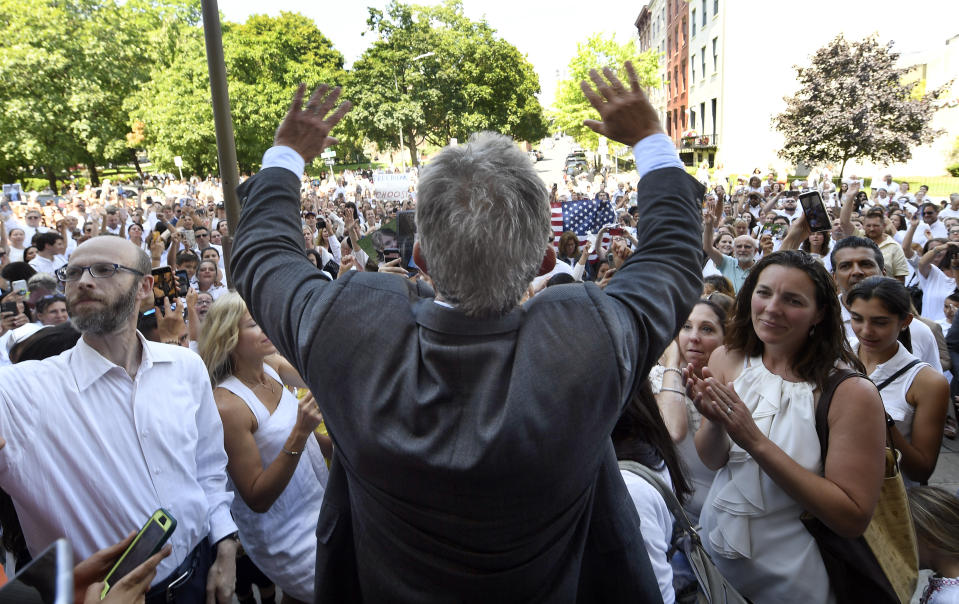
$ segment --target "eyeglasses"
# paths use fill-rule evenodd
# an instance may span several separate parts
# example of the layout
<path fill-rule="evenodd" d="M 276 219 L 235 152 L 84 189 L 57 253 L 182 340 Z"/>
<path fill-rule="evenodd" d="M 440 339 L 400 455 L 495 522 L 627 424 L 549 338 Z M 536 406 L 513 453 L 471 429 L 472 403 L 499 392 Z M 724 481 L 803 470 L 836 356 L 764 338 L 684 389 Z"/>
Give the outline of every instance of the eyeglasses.
<path fill-rule="evenodd" d="M 97 278 L 107 278 L 112 276 L 119 270 L 124 270 L 135 274 L 142 277 L 145 274 L 138 270 L 113 263 L 96 263 L 88 266 L 66 265 L 56 270 L 55 274 L 59 280 L 65 282 L 76 281 L 80 279 L 85 271 L 89 271 L 92 277 Z"/>
<path fill-rule="evenodd" d="M 28 220 L 32 220 L 34 219 L 39 220 L 41 216 L 37 215 L 29 215 L 25 217 Z"/>

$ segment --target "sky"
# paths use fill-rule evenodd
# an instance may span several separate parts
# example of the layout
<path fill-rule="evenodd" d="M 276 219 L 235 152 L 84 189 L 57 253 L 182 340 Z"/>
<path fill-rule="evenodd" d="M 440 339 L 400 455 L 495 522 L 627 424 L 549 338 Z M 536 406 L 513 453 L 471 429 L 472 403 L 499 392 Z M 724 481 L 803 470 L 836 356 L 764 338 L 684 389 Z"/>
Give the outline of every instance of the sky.
<path fill-rule="evenodd" d="M 623 42 L 636 34 L 634 23 L 644 2 L 625 0 L 586 1 L 582 0 L 463 0 L 465 13 L 472 19 L 485 18 L 501 37 L 515 45 L 531 62 L 539 76 L 542 90 L 540 99 L 546 107 L 552 103 L 557 81 L 562 78 L 565 68 L 576 52 L 577 44 L 593 33 L 603 32 Z M 866 25 L 867 29 L 877 31 L 883 40 L 894 39 L 899 53 L 914 53 L 942 43 L 948 38 L 959 33 L 959 0 L 919 0 L 910 4 L 897 0 L 831 0 L 858 15 L 857 31 Z M 360 35 L 366 30 L 367 6 L 385 8 L 386 0 L 331 2 L 327 0 L 273 0 L 267 4 L 259 0 L 221 0 L 218 7 L 228 20 L 242 22 L 251 15 L 264 13 L 275 15 L 281 11 L 298 12 L 312 18 L 345 58 L 348 67 L 373 42 L 372 34 Z M 835 15 L 821 15 L 810 9 L 803 11 L 799 7 L 820 3 L 813 0 L 805 4 L 782 3 L 799 22 L 791 27 L 799 36 L 803 27 L 829 26 Z M 438 0 L 418 0 L 418 4 L 439 4 Z M 784 12 L 784 30 L 789 26 Z"/>

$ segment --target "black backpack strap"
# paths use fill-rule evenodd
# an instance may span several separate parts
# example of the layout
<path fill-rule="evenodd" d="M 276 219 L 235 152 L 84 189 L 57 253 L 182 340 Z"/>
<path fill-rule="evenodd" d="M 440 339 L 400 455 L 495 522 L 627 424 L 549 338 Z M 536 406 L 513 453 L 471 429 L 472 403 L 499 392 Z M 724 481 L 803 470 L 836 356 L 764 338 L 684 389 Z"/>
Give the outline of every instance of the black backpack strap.
<path fill-rule="evenodd" d="M 821 450 L 821 457 L 825 460 L 829 439 L 828 412 L 835 391 L 840 384 L 847 379 L 853 377 L 865 377 L 859 372 L 848 369 L 838 369 L 830 376 L 821 393 L 816 409 L 816 417 L 815 421 L 817 434 L 819 438 Z"/>
<path fill-rule="evenodd" d="M 906 364 L 892 375 L 876 387 L 880 391 L 898 378 L 911 368 L 921 362 L 921 359 L 916 358 Z"/>

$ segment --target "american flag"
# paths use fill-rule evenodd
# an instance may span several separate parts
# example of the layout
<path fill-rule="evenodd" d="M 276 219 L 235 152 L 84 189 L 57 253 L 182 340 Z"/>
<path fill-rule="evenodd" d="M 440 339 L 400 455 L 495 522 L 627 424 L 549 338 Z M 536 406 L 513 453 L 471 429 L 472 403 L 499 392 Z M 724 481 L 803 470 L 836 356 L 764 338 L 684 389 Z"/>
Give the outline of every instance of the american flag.
<path fill-rule="evenodd" d="M 587 234 L 596 234 L 604 225 L 616 223 L 616 215 L 611 202 L 592 199 L 567 202 L 562 204 L 563 224 L 563 230 L 573 231 L 578 236 L 580 248 L 588 243 Z M 610 239 L 608 234 L 604 234 L 602 244 L 608 248 Z M 599 258 L 595 251 L 588 258 L 589 262 L 594 262 Z M 554 223 L 554 233 L 556 228 Z"/>

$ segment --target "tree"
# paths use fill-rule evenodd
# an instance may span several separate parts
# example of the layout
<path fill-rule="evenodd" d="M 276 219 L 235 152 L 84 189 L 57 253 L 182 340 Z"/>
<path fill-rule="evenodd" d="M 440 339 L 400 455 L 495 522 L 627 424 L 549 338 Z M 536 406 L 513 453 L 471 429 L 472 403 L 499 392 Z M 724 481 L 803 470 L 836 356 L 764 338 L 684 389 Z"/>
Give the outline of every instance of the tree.
<path fill-rule="evenodd" d="M 418 164 L 418 147 L 426 143 L 445 147 L 451 138 L 466 139 L 473 131 L 494 130 L 521 140 L 535 140 L 544 137 L 547 130 L 542 108 L 535 96 L 540 91 L 538 79 L 530 63 L 513 45 L 497 37 L 495 31 L 484 21 L 471 21 L 464 15 L 462 1 L 451 0 L 434 7 L 401 4 L 393 0 L 383 11 L 370 7 L 369 30 L 379 37 L 353 66 L 349 96 L 356 106 L 349 117 L 367 137 L 381 148 L 398 148 L 402 145 L 409 148 L 413 164 Z"/>
<path fill-rule="evenodd" d="M 252 171 L 259 166 L 263 152 L 273 137 L 276 127 L 289 107 L 293 92 L 300 82 L 342 84 L 347 79 L 343 57 L 310 19 L 298 14 L 283 12 L 277 17 L 254 15 L 243 24 L 222 22 L 224 56 L 226 65 L 238 163 L 241 171 Z M 196 24 L 178 31 L 175 49 L 166 60 L 155 68 L 149 81 L 128 103 L 128 131 L 138 122 L 144 123 L 144 143 L 154 164 L 162 169 L 173 170 L 173 157 L 180 156 L 193 172 L 214 171 L 217 165 L 216 143 L 208 73 L 202 29 Z"/>
<path fill-rule="evenodd" d="M 632 61 L 642 87 L 647 88 L 660 85 L 659 55 L 653 50 L 640 53 L 634 40 L 620 44 L 612 36 L 596 33 L 577 45 L 577 52 L 568 65 L 568 77 L 558 83 L 553 110 L 550 114 L 556 127 L 572 137 L 583 147 L 594 151 L 598 148 L 599 137 L 595 132 L 583 125 L 584 119 L 597 119 L 598 114 L 582 93 L 580 82 L 589 79 L 589 71 L 593 69 L 602 70 L 603 66 L 613 69 L 621 80 L 626 83 L 626 75 L 623 65 L 627 60 Z M 620 145 L 610 140 L 611 150 Z"/>
<path fill-rule="evenodd" d="M 841 163 L 840 179 L 849 160 L 862 159 L 883 164 L 906 161 L 912 156 L 911 147 L 930 143 L 940 132 L 930 127 L 936 101 L 943 89 L 932 90 L 921 96 L 912 94 L 918 83 L 909 85 L 901 83 L 905 70 L 895 67 L 899 55 L 892 50 L 892 42 L 881 46 L 874 35 L 858 42 L 849 42 L 839 35 L 813 55 L 809 67 L 796 67 L 799 90 L 794 96 L 786 98 L 786 110 L 773 118 L 772 123 L 786 138 L 779 156 L 797 163 Z"/>

